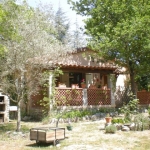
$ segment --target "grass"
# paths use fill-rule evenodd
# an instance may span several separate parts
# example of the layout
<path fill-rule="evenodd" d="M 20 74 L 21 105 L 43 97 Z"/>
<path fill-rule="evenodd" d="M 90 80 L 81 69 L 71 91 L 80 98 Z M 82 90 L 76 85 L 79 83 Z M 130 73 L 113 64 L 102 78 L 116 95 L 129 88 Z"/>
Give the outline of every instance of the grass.
<path fill-rule="evenodd" d="M 104 120 L 100 120 L 102 121 L 88 122 L 83 122 L 73 123 L 73 130 L 68 132 L 66 128 L 66 137 L 68 137 L 64 140 L 60 141 L 60 147 L 55 147 L 51 144 L 43 144 L 37 145 L 35 141 L 30 141 L 29 134 L 29 129 L 33 127 L 50 126 L 54 126 L 54 124 L 52 125 L 44 125 L 40 122 L 22 122 L 22 132 L 25 133 L 25 136 L 14 135 L 12 134 L 8 134 L 8 130 L 12 133 L 14 132 L 16 127 L 16 123 L 15 122 L 7 124 L 0 125 L 0 149 L 4 149 L 11 150 L 13 149 L 18 150 L 45 150 L 49 149 L 54 150 L 66 150 L 70 149 L 74 150 L 78 149 L 91 150 L 89 149 L 100 150 L 114 150 L 118 148 L 118 149 L 125 150 L 127 149 L 132 150 L 149 150 L 150 144 L 150 130 L 140 131 L 130 131 L 128 132 L 118 131 L 114 134 L 106 134 L 104 129 L 103 131 L 104 125 Z M 67 124 L 59 124 L 60 127 L 66 127 Z"/>

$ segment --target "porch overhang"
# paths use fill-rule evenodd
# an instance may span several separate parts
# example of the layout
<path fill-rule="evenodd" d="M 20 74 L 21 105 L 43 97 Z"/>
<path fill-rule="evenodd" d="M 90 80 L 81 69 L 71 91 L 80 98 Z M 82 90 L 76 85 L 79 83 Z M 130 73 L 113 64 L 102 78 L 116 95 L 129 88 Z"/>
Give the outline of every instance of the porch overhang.
<path fill-rule="evenodd" d="M 102 67 L 94 66 L 87 66 L 73 65 L 67 65 L 59 64 L 59 65 L 62 70 L 68 72 L 66 71 L 79 72 L 83 72 L 87 73 L 92 72 L 90 73 L 100 72 L 106 74 L 114 73 L 116 69 L 116 67 L 110 67 L 100 66 Z"/>

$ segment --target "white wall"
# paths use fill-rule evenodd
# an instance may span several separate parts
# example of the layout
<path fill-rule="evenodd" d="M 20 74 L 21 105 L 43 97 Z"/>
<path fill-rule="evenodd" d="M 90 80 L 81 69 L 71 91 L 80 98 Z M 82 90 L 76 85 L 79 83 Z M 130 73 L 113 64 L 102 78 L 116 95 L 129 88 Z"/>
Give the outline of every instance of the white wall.
<path fill-rule="evenodd" d="M 125 80 L 127 79 L 126 75 L 120 75 L 117 77 L 116 86 L 119 86 L 124 87 L 125 85 Z"/>

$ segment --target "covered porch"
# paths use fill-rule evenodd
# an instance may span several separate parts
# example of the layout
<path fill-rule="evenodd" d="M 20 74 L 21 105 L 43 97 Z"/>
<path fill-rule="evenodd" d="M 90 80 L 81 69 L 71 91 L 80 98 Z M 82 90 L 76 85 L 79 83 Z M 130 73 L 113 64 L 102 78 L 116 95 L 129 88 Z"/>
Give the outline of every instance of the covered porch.
<path fill-rule="evenodd" d="M 55 85 L 54 103 L 59 107 L 95 107 L 93 106 L 100 107 L 106 107 L 104 106 L 110 107 L 110 106 L 114 107 L 115 103 L 113 89 L 114 83 L 113 85 L 112 76 L 114 80 L 117 76 L 116 71 L 117 67 L 114 62 L 107 62 L 102 59 L 100 59 L 96 56 L 94 52 L 88 49 L 81 49 L 83 50 L 78 50 L 78 51 L 67 56 L 67 58 L 63 58 L 59 61 L 53 62 L 55 66 L 59 66 L 63 73 L 63 74 L 58 76 L 55 81 Z M 49 78 L 48 95 L 49 100 L 51 98 L 52 90 L 52 83 L 54 79 L 52 73 Z M 39 105 L 35 104 L 39 101 L 37 97 L 34 100 L 34 106 L 32 103 L 31 106 L 32 110 L 37 108 L 37 105 L 39 109 Z M 85 82 L 85 87 L 82 87 L 82 83 L 83 79 Z M 53 106 L 53 103 L 49 105 Z M 54 70 L 49 70 L 52 71 Z"/>

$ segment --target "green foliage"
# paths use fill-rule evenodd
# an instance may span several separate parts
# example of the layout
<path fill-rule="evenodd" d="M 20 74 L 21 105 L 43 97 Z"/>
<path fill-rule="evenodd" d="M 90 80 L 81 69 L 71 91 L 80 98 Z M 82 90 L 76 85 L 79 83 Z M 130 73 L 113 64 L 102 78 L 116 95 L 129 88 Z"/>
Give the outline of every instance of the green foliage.
<path fill-rule="evenodd" d="M 0 40 L 3 40 L 10 39 L 14 36 L 16 31 L 15 30 L 13 27 L 13 26 L 10 20 L 11 20 L 12 17 L 16 17 L 15 16 L 11 11 L 12 7 L 13 8 L 18 6 L 13 2 L 11 1 L 7 1 L 6 4 L 7 5 L 9 5 L 10 9 L 6 9 L 3 4 L 4 3 L 0 3 L 0 36 L 1 34 Z"/>
<path fill-rule="evenodd" d="M 48 124 L 50 119 L 49 115 L 46 116 L 42 118 L 42 123 L 44 124 Z"/>
<path fill-rule="evenodd" d="M 124 120 L 125 118 L 125 121 L 129 122 L 127 121 L 131 121 L 131 115 L 137 113 L 138 111 L 138 106 L 139 100 L 137 99 L 132 99 L 134 100 L 130 100 L 128 104 L 125 104 L 119 109 L 121 113 L 123 113 L 125 116 Z"/>
<path fill-rule="evenodd" d="M 49 70 L 53 70 L 56 66 L 52 62 L 58 60 L 58 58 L 63 57 L 70 50 L 69 46 L 61 43 L 56 39 L 56 34 L 54 34 L 54 22 L 53 13 L 49 6 L 45 7 L 40 6 L 35 9 L 29 6 L 26 0 L 24 0 L 18 4 L 16 0 L 4 0 L 6 1 L 1 1 L 0 6 L 0 69 L 1 73 L 0 75 L 1 83 L 4 93 L 8 93 L 11 101 L 15 101 L 18 106 L 20 105 L 21 101 L 27 103 L 27 101 L 31 99 L 34 94 L 35 96 L 38 92 L 40 82 L 44 80 L 44 84 L 47 84 L 46 79 L 42 79 L 42 74 L 45 69 Z M 20 129 L 20 109 L 18 108 L 17 127 L 18 132 Z M 49 99 L 50 105 L 53 100 L 52 95 L 50 97 L 46 95 Z M 45 97 L 43 104 L 46 108 L 45 102 L 48 100 Z M 11 79 L 8 77 L 11 76 Z"/>
<path fill-rule="evenodd" d="M 142 130 L 148 130 L 150 127 L 150 121 L 148 117 L 143 115 L 144 114 L 139 114 L 134 117 L 134 122 L 136 126 L 135 129 L 135 130 L 139 131 L 138 130 L 144 131 Z"/>
<path fill-rule="evenodd" d="M 42 87 L 42 92 L 44 96 L 44 98 L 43 99 L 39 101 L 39 103 L 42 107 L 43 108 L 42 111 L 44 116 L 50 115 L 48 113 L 52 114 L 48 111 L 50 111 L 50 107 L 51 103 L 53 105 L 52 108 L 53 108 L 57 107 L 55 103 L 54 102 L 54 96 L 55 94 L 53 93 L 57 92 L 55 90 L 55 85 L 56 77 L 57 77 L 61 74 L 63 74 L 62 69 L 61 71 L 59 67 L 58 67 L 54 69 L 53 73 L 48 71 L 44 71 L 42 75 L 42 77 L 40 83 L 41 84 L 43 88 Z M 51 74 L 52 76 L 52 87 L 51 87 L 52 89 L 49 97 L 48 98 L 47 88 L 49 88 L 49 84 L 47 80 Z"/>
<path fill-rule="evenodd" d="M 97 114 L 98 112 L 103 113 L 110 113 L 115 112 L 115 108 L 111 107 L 106 108 L 108 107 L 103 107 L 99 108 L 97 111 L 96 109 Z"/>
<path fill-rule="evenodd" d="M 121 124 L 125 123 L 125 120 L 122 118 L 113 118 L 112 121 L 113 124 L 117 123 Z"/>
<path fill-rule="evenodd" d="M 144 90 L 142 89 L 149 91 L 150 91 L 150 75 L 148 72 L 146 75 L 140 74 L 142 75 L 139 75 L 136 77 L 136 81 L 138 86 L 138 90 Z"/>
<path fill-rule="evenodd" d="M 74 10 L 75 10 L 80 14 L 87 17 L 85 20 L 85 24 L 86 34 L 90 36 L 89 47 L 99 52 L 99 56 L 104 58 L 107 60 L 113 60 L 121 66 L 126 67 L 130 75 L 131 83 L 131 89 L 134 94 L 135 92 L 135 87 L 134 80 L 136 75 L 142 73 L 146 73 L 145 74 L 149 73 L 150 69 L 149 63 L 150 55 L 150 8 L 150 1 L 148 0 L 143 1 L 143 0 L 136 1 L 130 0 L 123 1 L 113 0 L 84 0 L 80 0 L 76 2 L 72 0 L 68 0 L 72 5 Z"/>
<path fill-rule="evenodd" d="M 106 126 L 105 131 L 107 133 L 116 133 L 117 129 L 117 127 L 116 126 L 112 124 L 113 125 L 110 125 Z"/>
<path fill-rule="evenodd" d="M 148 106 L 148 112 L 150 116 L 150 106 Z"/>
<path fill-rule="evenodd" d="M 13 124 L 8 124 L 10 123 L 6 124 L 0 124 L 0 133 L 6 132 L 7 131 L 11 131 L 15 130 L 15 125 Z"/>
<path fill-rule="evenodd" d="M 74 109 L 68 110 L 61 112 L 59 111 L 52 115 L 55 115 L 52 117 L 60 118 L 60 117 L 65 119 L 69 118 L 73 119 L 71 118 L 81 118 L 87 116 L 91 116 L 97 113 L 109 113 L 113 111 L 115 111 L 111 108 L 102 108 L 98 109 L 97 110 L 95 109 L 76 109 L 78 110 Z"/>
<path fill-rule="evenodd" d="M 67 111 L 63 113 L 61 117 L 66 119 L 67 118 L 74 118 L 79 117 L 79 118 L 83 117 L 87 115 L 91 115 L 94 113 L 89 111 L 89 110 L 69 110 L 71 111 Z"/>
<path fill-rule="evenodd" d="M 43 110 L 42 111 L 44 116 L 46 116 L 48 114 L 49 110 L 49 103 L 50 105 L 49 98 L 48 97 L 44 97 L 43 99 L 39 101 L 40 105 L 43 106 Z"/>
<path fill-rule="evenodd" d="M 68 131 L 72 131 L 72 127 L 73 128 L 71 125 L 68 125 L 66 126 Z"/>
<path fill-rule="evenodd" d="M 4 133 L 8 131 L 15 131 L 16 129 L 16 125 L 13 123 L 7 123 L 5 124 L 0 124 L 0 134 Z M 29 132 L 29 127 L 28 127 L 24 125 L 22 125 L 22 127 L 21 131 L 24 132 Z"/>

